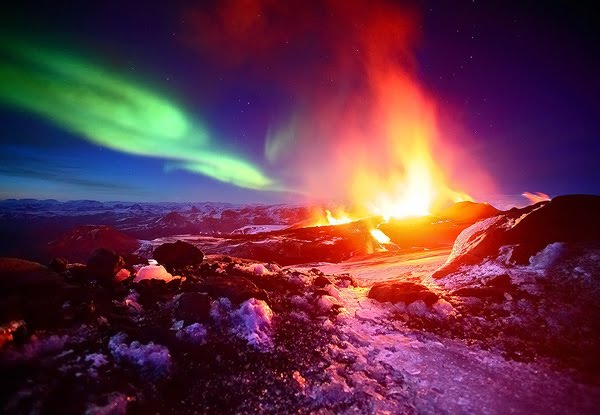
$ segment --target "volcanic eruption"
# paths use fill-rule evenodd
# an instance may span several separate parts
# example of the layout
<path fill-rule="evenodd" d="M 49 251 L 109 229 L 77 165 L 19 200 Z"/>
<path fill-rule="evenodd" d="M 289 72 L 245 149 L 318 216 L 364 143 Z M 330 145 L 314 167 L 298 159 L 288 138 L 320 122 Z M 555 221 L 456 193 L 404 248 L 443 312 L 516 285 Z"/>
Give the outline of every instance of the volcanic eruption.
<path fill-rule="evenodd" d="M 596 73 L 568 56 L 583 43 L 560 32 L 567 15 L 545 30 L 539 24 L 552 5 L 396 0 L 230 0 L 190 2 L 129 2 L 118 7 L 92 0 L 67 6 L 59 2 L 46 9 L 25 4 L 26 18 L 5 8 L 0 29 L 11 35 L 0 38 L 0 95 L 4 135 L 0 147 L 0 205 L 0 413 L 172 414 L 462 414 L 597 413 L 600 402 L 600 307 L 600 196 L 575 194 L 555 196 L 521 191 L 544 189 L 553 194 L 597 189 L 588 170 L 594 152 L 578 149 L 583 134 L 595 137 L 593 110 L 573 103 L 591 89 Z M 535 62 L 548 48 L 552 52 L 548 62 Z M 586 88 L 574 88 L 581 74 Z"/>
<path fill-rule="evenodd" d="M 324 223 L 345 223 L 344 219 L 378 215 L 385 219 L 424 216 L 434 209 L 459 201 L 472 200 L 468 192 L 486 193 L 490 184 L 476 164 L 458 151 L 456 146 L 438 127 L 436 102 L 419 83 L 413 49 L 418 41 L 419 11 L 411 5 L 383 2 L 331 0 L 292 8 L 278 1 L 227 1 L 220 3 L 217 15 L 198 11 L 192 14 L 191 27 L 198 47 L 219 57 L 224 68 L 231 70 L 240 65 L 251 63 L 249 76 L 258 79 L 266 77 L 291 97 L 291 104 L 274 115 L 266 139 L 265 156 L 273 169 L 289 183 L 290 190 L 300 192 L 308 200 L 338 201 L 333 214 L 324 212 Z M 468 180 L 452 177 L 457 163 L 471 172 Z M 252 64 L 258 57 L 262 65 Z M 289 58 L 300 51 L 299 57 Z"/>

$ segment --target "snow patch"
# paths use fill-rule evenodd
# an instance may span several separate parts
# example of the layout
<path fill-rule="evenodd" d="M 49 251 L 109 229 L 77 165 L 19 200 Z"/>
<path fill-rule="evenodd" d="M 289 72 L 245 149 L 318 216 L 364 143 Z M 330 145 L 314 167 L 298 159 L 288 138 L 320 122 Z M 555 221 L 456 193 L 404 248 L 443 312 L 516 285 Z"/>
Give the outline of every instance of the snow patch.
<path fill-rule="evenodd" d="M 180 340 L 200 345 L 205 344 L 207 340 L 207 330 L 202 324 L 198 323 L 194 323 L 190 325 L 179 329 L 176 334 L 176 337 Z"/>
<path fill-rule="evenodd" d="M 108 364 L 109 362 L 106 355 L 99 353 L 93 353 L 85 356 L 85 362 L 91 362 L 91 366 L 87 369 L 90 376 L 96 378 L 98 375 L 97 369 Z"/>
<path fill-rule="evenodd" d="M 137 275 L 133 282 L 137 283 L 143 280 L 152 279 L 165 280 L 163 281 L 169 282 L 175 279 L 179 279 L 179 276 L 174 276 L 166 271 L 166 269 L 161 265 L 147 265 L 142 267 L 137 271 Z"/>
<path fill-rule="evenodd" d="M 406 308 L 408 313 L 415 316 L 422 316 L 420 317 L 426 316 L 430 313 L 425 303 L 421 300 L 417 300 L 413 302 L 409 304 L 408 304 Z"/>
<path fill-rule="evenodd" d="M 291 304 L 298 308 L 305 309 L 308 307 L 308 301 L 305 297 L 298 295 L 294 295 L 290 297 L 290 300 Z"/>
<path fill-rule="evenodd" d="M 265 301 L 252 298 L 239 305 L 241 306 L 233 313 L 233 321 L 236 323 L 232 329 L 232 332 L 241 338 L 246 340 L 248 344 L 262 351 L 267 351 L 273 348 L 273 343 L 271 336 L 273 312 Z"/>
<path fill-rule="evenodd" d="M 564 243 L 560 242 L 556 242 L 548 245 L 543 249 L 536 254 L 530 257 L 529 262 L 531 267 L 536 270 L 546 270 L 552 266 L 560 256 L 564 253 L 566 248 Z"/>
<path fill-rule="evenodd" d="M 252 274 L 257 275 L 267 275 L 272 273 L 266 268 L 264 264 L 253 264 L 249 267 L 250 269 Z"/>
<path fill-rule="evenodd" d="M 455 308 L 447 301 L 443 299 L 439 299 L 432 307 L 435 312 L 441 317 L 445 319 L 456 316 L 457 312 Z"/>
<path fill-rule="evenodd" d="M 152 342 L 144 345 L 137 341 L 132 341 L 129 345 L 126 343 L 127 335 L 124 333 L 119 333 L 109 339 L 109 348 L 112 355 L 118 362 L 126 362 L 132 364 L 146 374 L 159 377 L 169 373 L 171 363 L 170 354 L 168 348 L 161 345 L 157 345 Z"/>
<path fill-rule="evenodd" d="M 339 305 L 339 304 L 338 300 L 334 297 L 329 295 L 324 295 L 320 296 L 317 302 L 317 309 L 320 313 L 324 313 L 325 314 L 330 312 L 333 307 Z"/>
<path fill-rule="evenodd" d="M 266 266 L 269 271 L 273 273 L 279 273 L 281 272 L 281 268 L 277 264 L 273 263 L 270 263 L 266 265 Z"/>
<path fill-rule="evenodd" d="M 329 296 L 333 297 L 337 300 L 340 300 L 340 293 L 338 289 L 334 286 L 331 284 L 327 284 L 323 289 L 328 292 Z"/>
<path fill-rule="evenodd" d="M 248 225 L 237 229 L 232 232 L 232 234 L 239 234 L 248 235 L 262 233 L 267 232 L 271 232 L 285 229 L 289 227 L 289 225 Z"/>
<path fill-rule="evenodd" d="M 281 271 L 280 267 L 275 264 L 251 263 L 253 264 L 241 265 L 236 265 L 235 269 L 247 273 L 259 276 L 268 276 L 273 275 Z"/>
<path fill-rule="evenodd" d="M 101 353 L 93 353 L 86 356 L 85 359 L 86 362 L 91 362 L 91 366 L 95 368 L 97 368 L 105 365 L 108 364 L 107 356 Z"/>
<path fill-rule="evenodd" d="M 217 322 L 221 322 L 227 320 L 228 316 L 232 309 L 232 303 L 228 298 L 222 297 L 212 302 L 211 305 L 210 316 Z"/>
<path fill-rule="evenodd" d="M 451 252 L 446 261 L 445 265 L 450 264 L 455 259 L 479 244 L 484 240 L 486 235 L 485 231 L 502 219 L 501 215 L 489 218 L 480 221 L 463 230 L 457 237 L 455 241 Z"/>

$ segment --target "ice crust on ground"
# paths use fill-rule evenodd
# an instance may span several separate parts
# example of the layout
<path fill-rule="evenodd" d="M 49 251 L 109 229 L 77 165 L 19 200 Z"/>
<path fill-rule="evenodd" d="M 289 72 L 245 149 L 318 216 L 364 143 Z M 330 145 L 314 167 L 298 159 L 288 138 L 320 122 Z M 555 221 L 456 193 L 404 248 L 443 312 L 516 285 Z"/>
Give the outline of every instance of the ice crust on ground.
<path fill-rule="evenodd" d="M 579 413 L 593 413 L 594 403 L 588 396 L 598 396 L 600 388 L 576 383 L 568 373 L 557 372 L 541 364 L 528 364 L 507 360 L 498 354 L 469 346 L 462 342 L 431 335 L 424 336 L 414 333 L 389 316 L 397 310 L 394 306 L 365 299 L 365 288 L 350 288 L 342 291 L 342 302 L 347 311 L 338 317 L 336 327 L 339 331 L 340 343 L 330 345 L 328 352 L 332 357 L 332 364 L 327 370 L 329 384 L 313 386 L 315 399 L 324 401 L 342 401 L 352 394 L 366 396 L 368 413 L 455 413 L 459 414 L 540 413 L 562 413 L 573 411 Z M 442 302 L 436 307 L 443 313 L 452 312 L 451 308 Z M 528 386 L 515 392 L 515 383 Z M 423 304 L 418 307 L 420 312 L 429 312 Z"/>
<path fill-rule="evenodd" d="M 408 304 L 383 304 L 366 297 L 370 284 L 376 281 L 373 277 L 377 271 L 381 282 L 389 279 L 394 267 L 389 267 L 389 271 L 380 271 L 376 262 L 361 266 L 355 277 L 367 287 L 350 287 L 339 291 L 343 310 L 336 318 L 332 318 L 334 332 L 339 341 L 330 343 L 325 354 L 331 362 L 326 369 L 327 380 L 321 384 L 308 383 L 311 396 L 320 406 L 329 406 L 352 401 L 352 396 L 361 396 L 361 408 L 351 405 L 339 413 L 435 413 L 482 414 L 525 413 L 537 414 L 594 413 L 600 396 L 600 386 L 578 383 L 570 372 L 557 370 L 542 359 L 529 363 L 510 360 L 495 351 L 488 351 L 461 341 L 412 330 L 394 316 L 401 312 L 409 319 L 416 318 L 447 319 L 453 317 L 457 312 L 449 302 L 441 298 L 430 308 L 419 302 Z M 551 244 L 531 265 L 519 268 L 513 278 L 527 280 L 530 275 L 540 275 L 535 265 L 561 254 L 561 246 Z M 415 263 L 410 278 L 421 278 L 424 282 L 444 262 L 442 257 L 439 262 Z M 344 264 L 329 264 L 326 272 L 339 273 L 346 270 Z M 508 266 L 503 263 L 499 265 L 488 265 L 490 275 Z M 479 274 L 474 271 L 470 278 L 476 278 Z"/>

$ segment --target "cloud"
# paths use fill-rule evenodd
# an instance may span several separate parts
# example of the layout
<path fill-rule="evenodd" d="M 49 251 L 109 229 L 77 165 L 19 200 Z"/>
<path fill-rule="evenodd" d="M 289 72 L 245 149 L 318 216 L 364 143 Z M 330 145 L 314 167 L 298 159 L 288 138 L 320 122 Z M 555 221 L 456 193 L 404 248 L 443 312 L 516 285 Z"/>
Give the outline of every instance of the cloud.
<path fill-rule="evenodd" d="M 114 177 L 109 180 L 101 180 L 91 177 L 86 177 L 90 173 L 65 161 L 60 161 L 56 157 L 48 158 L 23 154 L 23 152 L 17 152 L 13 151 L 9 148 L 3 147 L 0 157 L 0 177 L 11 178 L 19 178 L 27 180 L 34 180 L 57 183 L 63 185 L 74 186 L 84 190 L 106 192 L 130 192 L 139 191 L 136 187 L 123 183 L 114 181 Z"/>

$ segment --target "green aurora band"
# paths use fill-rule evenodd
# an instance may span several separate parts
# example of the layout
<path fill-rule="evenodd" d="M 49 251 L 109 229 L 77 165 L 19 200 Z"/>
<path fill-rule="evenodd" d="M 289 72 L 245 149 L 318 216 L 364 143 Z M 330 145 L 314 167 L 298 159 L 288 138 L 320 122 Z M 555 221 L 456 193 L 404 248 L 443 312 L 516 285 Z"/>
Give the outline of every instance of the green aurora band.
<path fill-rule="evenodd" d="M 146 89 L 107 69 L 70 54 L 17 41 L 8 42 L 0 42 L 0 103 L 33 113 L 91 142 L 119 151 L 131 154 L 170 160 L 165 167 L 166 171 L 179 169 L 207 176 L 239 187 L 262 190 L 282 190 L 278 184 L 263 173 L 260 168 L 236 155 L 227 153 L 210 143 L 210 133 L 204 128 L 192 123 L 183 111 L 163 97 Z"/>

